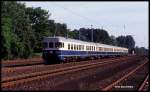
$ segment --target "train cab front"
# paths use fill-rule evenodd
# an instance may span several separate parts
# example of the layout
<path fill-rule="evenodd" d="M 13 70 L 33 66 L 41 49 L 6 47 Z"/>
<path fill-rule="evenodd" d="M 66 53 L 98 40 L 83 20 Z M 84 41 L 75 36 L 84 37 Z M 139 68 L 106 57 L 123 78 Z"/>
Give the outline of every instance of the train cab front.
<path fill-rule="evenodd" d="M 43 42 L 43 52 L 42 56 L 44 60 L 45 64 L 59 63 L 61 60 L 60 56 L 61 52 L 60 48 L 63 46 L 63 43 L 56 40 L 51 40 L 50 38 L 50 40 Z"/>
<path fill-rule="evenodd" d="M 43 52 L 42 56 L 44 60 L 45 65 L 46 64 L 49 64 L 58 63 L 59 60 L 58 55 L 58 53 L 57 55 L 55 50 L 43 50 Z"/>

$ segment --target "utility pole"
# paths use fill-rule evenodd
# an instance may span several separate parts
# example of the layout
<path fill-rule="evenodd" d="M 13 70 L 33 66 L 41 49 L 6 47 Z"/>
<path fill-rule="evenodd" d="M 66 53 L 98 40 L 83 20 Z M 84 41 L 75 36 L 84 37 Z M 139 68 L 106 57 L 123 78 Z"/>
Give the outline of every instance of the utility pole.
<path fill-rule="evenodd" d="M 56 22 L 55 28 L 54 37 L 55 37 L 57 29 L 57 24 Z"/>
<path fill-rule="evenodd" d="M 94 25 L 91 25 L 91 29 L 92 31 L 91 35 L 92 41 L 93 43 L 93 31 L 92 26 Z"/>
<path fill-rule="evenodd" d="M 79 31 L 79 41 L 80 39 L 80 29 Z"/>
<path fill-rule="evenodd" d="M 123 32 L 124 31 L 123 33 L 125 33 L 125 23 L 123 28 L 124 28 Z M 124 47 L 126 47 L 125 43 L 125 39 L 123 43 L 124 45 Z"/>
<path fill-rule="evenodd" d="M 125 23 L 124 25 L 124 33 L 125 31 Z"/>
<path fill-rule="evenodd" d="M 68 29 L 67 31 L 66 38 L 68 38 Z"/>

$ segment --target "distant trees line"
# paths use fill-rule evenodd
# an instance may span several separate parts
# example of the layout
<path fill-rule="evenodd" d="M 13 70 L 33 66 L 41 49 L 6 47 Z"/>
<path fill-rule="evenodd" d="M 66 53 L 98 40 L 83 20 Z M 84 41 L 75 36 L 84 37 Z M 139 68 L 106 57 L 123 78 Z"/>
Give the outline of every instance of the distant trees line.
<path fill-rule="evenodd" d="M 91 41 L 91 31 L 93 30 L 93 42 L 108 44 L 112 45 L 125 47 L 129 48 L 130 51 L 134 49 L 135 45 L 135 41 L 131 35 L 123 36 L 116 37 L 108 34 L 106 30 L 102 29 L 92 29 L 83 28 L 71 30 L 67 28 L 67 25 L 63 23 L 57 23 L 53 20 L 49 20 L 50 15 L 48 11 L 40 8 L 40 7 L 35 8 L 31 7 L 27 7 L 23 4 L 19 3 L 15 1 L 2 1 L 1 8 L 1 15 L 2 13 L 1 19 L 1 23 L 2 29 L 1 33 L 2 53 L 1 58 L 5 60 L 6 59 L 24 58 L 32 57 L 33 53 L 42 52 L 42 40 L 44 37 L 51 36 L 55 36 L 53 35 L 67 37 L 75 39 L 79 39 L 85 41 Z M 79 35 L 80 32 L 80 37 Z"/>

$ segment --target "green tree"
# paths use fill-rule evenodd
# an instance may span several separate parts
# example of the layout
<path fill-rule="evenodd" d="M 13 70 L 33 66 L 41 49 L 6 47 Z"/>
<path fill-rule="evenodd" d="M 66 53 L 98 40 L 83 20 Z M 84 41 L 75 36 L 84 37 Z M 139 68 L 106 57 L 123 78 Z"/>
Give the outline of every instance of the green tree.
<path fill-rule="evenodd" d="M 128 36 L 120 36 L 116 38 L 118 46 L 125 47 L 129 49 L 129 53 L 131 53 L 135 46 L 135 42 L 132 36 L 130 35 L 126 35 Z"/>
<path fill-rule="evenodd" d="M 26 13 L 29 18 L 31 26 L 32 26 L 32 29 L 35 35 L 35 40 L 36 38 L 34 50 L 36 52 L 41 52 L 42 50 L 42 42 L 43 38 L 51 35 L 50 32 L 51 30 L 52 32 L 50 25 L 51 27 L 52 22 L 48 20 L 49 16 L 48 11 L 44 10 L 39 7 L 36 8 L 30 7 L 26 9 Z"/>
<path fill-rule="evenodd" d="M 75 38 L 79 38 L 79 32 L 80 34 L 80 40 L 86 41 L 90 41 L 91 43 L 92 39 L 92 34 L 91 36 L 93 30 L 93 42 L 103 43 L 106 44 L 110 44 L 110 40 L 111 40 L 109 36 L 109 35 L 106 30 L 100 29 L 91 29 L 81 28 L 78 30 L 74 30 L 75 35 L 76 34 Z"/>
<path fill-rule="evenodd" d="M 11 46 L 11 41 L 13 40 L 11 40 L 13 36 L 12 37 L 11 27 L 12 29 L 11 20 L 10 18 L 1 18 L 2 28 L 2 32 L 1 30 L 2 36 L 1 36 L 2 50 L 2 54 L 1 55 L 2 59 L 10 59 L 11 57 L 11 50 L 10 52 Z"/>
<path fill-rule="evenodd" d="M 24 4 L 17 3 L 16 1 L 3 1 L 2 4 L 2 11 L 1 9 L 3 26 L 2 31 L 2 39 L 6 39 L 2 41 L 5 43 L 9 43 L 9 45 L 3 46 L 4 45 L 3 43 L 2 47 L 6 47 L 7 46 L 9 54 L 5 55 L 11 57 L 11 59 L 14 58 L 21 57 L 25 58 L 31 56 L 33 51 L 32 49 L 34 42 L 33 44 L 34 38 L 34 33 L 32 31 L 31 25 L 30 25 L 28 16 L 26 14 L 26 8 Z M 5 34 L 10 34 L 6 36 Z M 8 39 L 11 38 L 11 41 Z M 9 30 L 9 31 L 7 30 L 8 28 Z M 8 23 L 9 21 L 9 25 Z"/>
<path fill-rule="evenodd" d="M 125 42 L 126 44 L 126 37 L 121 35 L 122 36 L 118 36 L 116 39 L 117 41 L 117 45 L 122 47 L 126 47 Z"/>
<path fill-rule="evenodd" d="M 135 46 L 135 42 L 132 36 L 131 35 L 127 35 L 126 38 L 125 43 L 125 47 L 130 48 L 128 49 L 133 49 Z"/>
<path fill-rule="evenodd" d="M 110 44 L 116 46 L 117 46 L 117 41 L 115 37 L 116 36 L 111 35 L 110 38 Z"/>
<path fill-rule="evenodd" d="M 148 52 L 149 50 L 143 47 L 139 47 L 137 46 L 134 48 L 135 54 L 140 55 L 147 55 L 148 57 Z"/>

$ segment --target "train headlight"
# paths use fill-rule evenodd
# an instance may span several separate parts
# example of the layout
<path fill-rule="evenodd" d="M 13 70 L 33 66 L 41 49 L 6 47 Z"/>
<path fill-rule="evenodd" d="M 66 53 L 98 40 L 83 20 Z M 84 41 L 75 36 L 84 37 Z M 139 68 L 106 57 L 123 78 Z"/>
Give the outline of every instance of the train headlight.
<path fill-rule="evenodd" d="M 53 51 L 49 51 L 50 54 L 53 54 Z"/>

